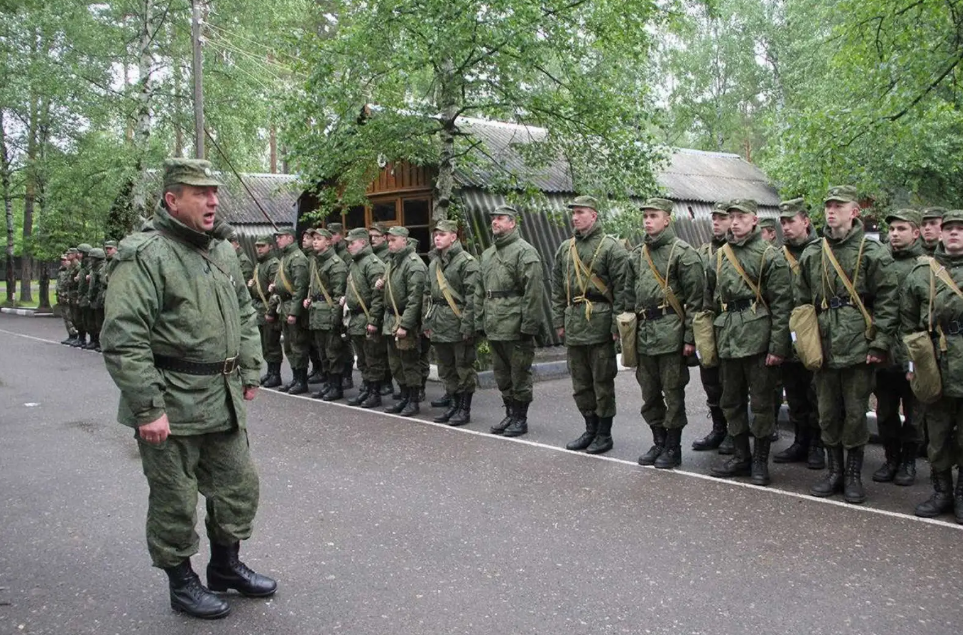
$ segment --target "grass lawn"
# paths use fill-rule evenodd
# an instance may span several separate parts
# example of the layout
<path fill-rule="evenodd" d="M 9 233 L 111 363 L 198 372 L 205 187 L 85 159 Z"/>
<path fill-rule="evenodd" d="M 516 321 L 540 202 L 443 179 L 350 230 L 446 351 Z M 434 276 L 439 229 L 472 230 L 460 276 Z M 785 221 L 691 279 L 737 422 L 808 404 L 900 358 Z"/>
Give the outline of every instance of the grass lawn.
<path fill-rule="evenodd" d="M 32 295 L 34 299 L 32 302 L 24 303 L 18 300 L 17 307 L 22 308 L 37 308 L 39 301 L 39 281 L 35 280 L 31 282 Z M 6 280 L 0 280 L 0 303 L 5 303 L 6 299 Z M 53 297 L 54 285 L 52 284 L 51 287 L 51 296 Z M 20 286 L 18 282 L 17 288 L 19 292 Z M 51 301 L 55 300 L 51 297 Z M 56 282 L 55 279 L 52 283 Z"/>

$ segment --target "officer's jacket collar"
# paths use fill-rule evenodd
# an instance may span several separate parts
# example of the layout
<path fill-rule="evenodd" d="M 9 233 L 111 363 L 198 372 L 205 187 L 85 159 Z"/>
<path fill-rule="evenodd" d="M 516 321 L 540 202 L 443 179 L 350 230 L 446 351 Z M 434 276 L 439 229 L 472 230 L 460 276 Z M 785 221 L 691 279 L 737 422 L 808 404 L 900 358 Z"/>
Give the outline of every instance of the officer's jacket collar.
<path fill-rule="evenodd" d="M 329 248 L 322 252 L 315 252 L 315 257 L 319 263 L 324 263 L 337 253 L 336 252 L 333 246 L 329 246 Z"/>
<path fill-rule="evenodd" d="M 410 244 L 407 244 L 403 249 L 398 252 L 394 253 L 389 253 L 394 262 L 393 264 L 397 265 L 401 263 L 406 257 L 414 251 L 414 247 Z"/>
<path fill-rule="evenodd" d="M 861 241 L 864 235 L 864 227 L 862 221 L 859 219 L 855 219 L 852 229 L 843 237 L 840 239 L 835 238 L 830 235 L 830 231 L 828 227 L 824 228 L 823 235 L 831 245 L 841 245 L 850 241 Z"/>
<path fill-rule="evenodd" d="M 501 249 L 511 244 L 520 238 L 520 232 L 517 226 L 507 234 L 499 236 L 495 236 L 494 243 L 496 249 Z"/>
<path fill-rule="evenodd" d="M 643 239 L 643 243 L 647 245 L 652 249 L 657 249 L 665 245 L 670 244 L 677 238 L 671 225 L 670 225 L 655 237 L 646 234 Z"/>
<path fill-rule="evenodd" d="M 259 255 L 257 256 L 257 260 L 259 263 L 263 263 L 267 262 L 273 258 L 274 257 L 271 251 L 270 250 L 264 255 Z"/>
<path fill-rule="evenodd" d="M 922 239 L 918 239 L 907 248 L 898 250 L 894 249 L 890 246 L 891 255 L 895 260 L 899 260 L 911 258 L 916 258 L 924 254 Z"/>
<path fill-rule="evenodd" d="M 757 225 L 747 236 L 740 240 L 736 240 L 730 229 L 727 233 L 727 242 L 732 245 L 738 247 L 747 246 L 758 240 L 762 240 L 760 231 Z"/>
<path fill-rule="evenodd" d="M 208 249 L 212 239 L 209 234 L 197 231 L 188 227 L 170 215 L 166 209 L 162 208 L 158 208 L 154 214 L 153 225 L 157 230 L 171 234 L 203 249 Z"/>

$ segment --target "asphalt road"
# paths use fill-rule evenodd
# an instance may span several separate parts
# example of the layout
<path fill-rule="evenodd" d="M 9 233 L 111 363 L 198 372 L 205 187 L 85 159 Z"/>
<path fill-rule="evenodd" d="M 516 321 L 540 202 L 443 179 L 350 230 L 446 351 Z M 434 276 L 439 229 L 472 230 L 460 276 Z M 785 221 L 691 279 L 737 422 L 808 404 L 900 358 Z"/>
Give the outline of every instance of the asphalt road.
<path fill-rule="evenodd" d="M 963 624 L 961 530 L 950 518 L 926 522 L 911 516 L 913 505 L 928 495 L 928 467 L 921 461 L 919 484 L 908 489 L 868 482 L 881 454 L 874 448 L 864 470 L 870 501 L 861 508 L 804 494 L 817 474 L 799 466 L 774 466 L 771 489 L 707 478 L 714 454 L 685 452 L 683 470 L 664 472 L 637 466 L 634 459 L 649 446 L 638 416 L 640 397 L 630 373 L 620 375 L 616 449 L 603 459 L 567 452 L 558 447 L 580 432 L 566 379 L 538 384 L 528 437 L 512 441 L 485 433 L 500 416 L 494 391 L 479 393 L 470 426 L 458 429 L 263 391 L 249 409 L 251 445 L 261 474 L 262 502 L 255 535 L 241 550 L 248 564 L 279 579 L 280 591 L 270 602 L 229 597 L 234 612 L 225 620 L 208 624 L 180 616 L 169 610 L 164 573 L 150 567 L 142 537 L 147 493 L 131 431 L 115 422 L 117 393 L 98 355 L 56 345 L 64 337 L 59 320 L 0 316 L 0 634 L 338 633 L 958 633 Z M 708 429 L 698 377 L 692 378 L 685 446 Z M 194 566 L 203 571 L 207 547 Z"/>

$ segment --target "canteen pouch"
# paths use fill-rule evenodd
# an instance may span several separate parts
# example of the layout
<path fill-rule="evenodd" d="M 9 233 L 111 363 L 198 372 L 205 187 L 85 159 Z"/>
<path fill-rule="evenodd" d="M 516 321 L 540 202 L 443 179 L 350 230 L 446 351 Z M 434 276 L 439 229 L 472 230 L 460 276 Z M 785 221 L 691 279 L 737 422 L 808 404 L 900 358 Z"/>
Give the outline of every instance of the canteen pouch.
<path fill-rule="evenodd" d="M 408 336 L 401 338 L 395 336 L 395 340 L 396 348 L 400 351 L 407 351 L 416 349 L 419 344 L 419 339 L 416 334 L 409 332 Z"/>
<path fill-rule="evenodd" d="M 621 364 L 626 367 L 633 368 L 638 366 L 637 347 L 637 338 L 638 318 L 636 314 L 632 312 L 626 312 L 618 315 L 616 319 L 622 348 Z"/>
<path fill-rule="evenodd" d="M 789 322 L 790 332 L 798 358 L 807 370 L 814 371 L 819 370 L 823 365 L 824 359 L 816 309 L 813 304 L 804 304 L 792 309 Z"/>
<path fill-rule="evenodd" d="M 916 332 L 903 337 L 903 342 L 906 348 L 909 360 L 913 363 L 913 377 L 910 383 L 912 391 L 919 401 L 925 404 L 933 403 L 941 397 L 941 376 L 934 346 L 929 333 L 925 332 Z"/>
<path fill-rule="evenodd" d="M 694 313 L 693 320 L 693 334 L 695 342 L 696 354 L 701 365 L 706 368 L 714 367 L 718 365 L 719 361 L 716 343 L 714 326 L 715 314 L 711 311 L 705 310 Z"/>

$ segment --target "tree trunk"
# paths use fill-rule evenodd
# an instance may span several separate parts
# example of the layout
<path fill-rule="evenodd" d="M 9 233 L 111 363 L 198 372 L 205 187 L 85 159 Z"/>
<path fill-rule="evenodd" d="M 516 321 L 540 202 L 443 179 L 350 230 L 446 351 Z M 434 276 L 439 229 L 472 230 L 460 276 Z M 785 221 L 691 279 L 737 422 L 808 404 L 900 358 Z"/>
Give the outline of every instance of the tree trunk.
<path fill-rule="evenodd" d="M 153 0 L 143 0 L 141 7 L 143 12 L 140 35 L 139 62 L 139 78 L 140 88 L 138 98 L 139 104 L 136 127 L 135 140 L 136 154 L 134 184 L 132 195 L 132 205 L 135 213 L 142 218 L 147 218 L 147 182 L 146 159 L 150 138 L 150 124 L 152 89 L 151 78 L 153 59 L 151 51 L 152 41 L 151 26 L 153 19 Z"/>
<path fill-rule="evenodd" d="M 278 159 L 277 136 L 276 126 L 272 124 L 269 130 L 270 172 L 272 174 L 276 174 L 278 170 Z"/>
<path fill-rule="evenodd" d="M 459 92 L 457 88 L 457 81 L 453 74 L 454 65 L 451 60 L 446 60 L 442 66 L 441 76 L 439 80 L 438 99 L 441 115 L 441 129 L 440 133 L 441 149 L 435 186 L 434 199 L 434 207 L 432 213 L 433 224 L 439 221 L 448 219 L 454 185 L 454 148 L 457 129 L 455 120 L 458 109 L 457 100 Z"/>
<path fill-rule="evenodd" d="M 20 302 L 33 302 L 31 285 L 33 274 L 33 265 L 31 239 L 33 233 L 34 211 L 36 198 L 37 142 L 39 119 L 39 98 L 35 95 L 31 95 L 27 136 L 27 146 L 24 205 L 22 240 L 22 256 L 20 284 L 21 288 Z"/>
<path fill-rule="evenodd" d="M 39 263 L 39 289 L 40 299 L 37 310 L 41 312 L 51 312 L 51 308 L 49 291 L 50 283 L 50 278 L 48 268 L 46 263 Z"/>
<path fill-rule="evenodd" d="M 4 110 L 0 109 L 0 164 L 0 185 L 2 185 L 6 222 L 6 265 L 5 269 L 6 291 L 6 304 L 13 307 L 16 291 L 16 277 L 14 261 L 14 234 L 15 230 L 11 186 L 11 171 L 10 158 L 6 144 L 7 140 L 5 132 Z"/>

